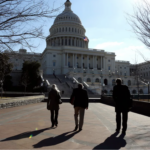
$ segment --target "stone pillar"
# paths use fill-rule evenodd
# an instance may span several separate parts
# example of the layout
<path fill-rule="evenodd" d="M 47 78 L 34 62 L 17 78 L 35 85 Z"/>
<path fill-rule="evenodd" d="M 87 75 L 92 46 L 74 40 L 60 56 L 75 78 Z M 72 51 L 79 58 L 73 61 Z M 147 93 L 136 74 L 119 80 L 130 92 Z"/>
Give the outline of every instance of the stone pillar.
<path fill-rule="evenodd" d="M 68 68 L 68 53 L 66 53 L 66 65 Z"/>
<path fill-rule="evenodd" d="M 74 59 L 75 65 L 74 65 L 76 69 L 76 54 L 74 54 Z"/>
<path fill-rule="evenodd" d="M 95 56 L 95 68 L 97 68 L 97 56 Z"/>
<path fill-rule="evenodd" d="M 73 69 L 74 67 L 74 53 L 73 55 Z"/>
<path fill-rule="evenodd" d="M 52 39 L 50 39 L 50 46 L 52 46 Z"/>
<path fill-rule="evenodd" d="M 65 68 L 65 52 L 63 55 L 63 65 Z"/>
<path fill-rule="evenodd" d="M 56 38 L 56 46 L 58 46 L 58 38 Z"/>
<path fill-rule="evenodd" d="M 71 39 L 71 46 L 73 46 L 72 43 L 72 36 Z"/>
<path fill-rule="evenodd" d="M 65 47 L 65 37 L 63 37 L 63 44 Z"/>
<path fill-rule="evenodd" d="M 87 55 L 87 69 L 89 69 L 89 55 Z"/>
<path fill-rule="evenodd" d="M 103 58 L 103 63 L 104 61 L 103 67 L 105 71 L 106 69 L 106 60 L 104 56 Z"/>
<path fill-rule="evenodd" d="M 69 46 L 69 38 L 67 36 L 67 46 Z"/>
<path fill-rule="evenodd" d="M 61 36 L 59 40 L 59 45 L 62 46 L 61 40 Z"/>
<path fill-rule="evenodd" d="M 103 69 L 102 64 L 102 55 L 100 58 L 101 64 L 100 62 L 101 66 L 100 64 L 101 67 L 101 71 Z"/>
<path fill-rule="evenodd" d="M 81 55 L 81 67 L 83 70 L 83 55 Z"/>
<path fill-rule="evenodd" d="M 94 68 L 94 54 L 93 56 L 93 70 Z"/>
<path fill-rule="evenodd" d="M 76 37 L 74 40 L 74 46 L 76 46 Z"/>
<path fill-rule="evenodd" d="M 103 55 L 102 58 L 102 67 L 104 70 L 103 63 Z"/>

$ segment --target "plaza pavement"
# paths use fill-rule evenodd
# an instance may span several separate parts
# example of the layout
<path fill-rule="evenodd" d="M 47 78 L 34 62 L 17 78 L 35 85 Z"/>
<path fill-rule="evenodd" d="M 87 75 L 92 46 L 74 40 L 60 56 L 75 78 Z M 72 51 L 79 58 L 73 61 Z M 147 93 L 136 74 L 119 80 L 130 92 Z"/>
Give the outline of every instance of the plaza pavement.
<path fill-rule="evenodd" d="M 85 119 L 83 129 L 81 132 L 72 132 L 75 126 L 74 123 L 74 113 L 72 105 L 68 103 L 64 103 L 60 106 L 59 119 L 59 123 L 57 128 L 50 128 L 51 125 L 50 120 L 50 112 L 46 108 L 46 103 L 38 103 L 29 105 L 0 110 L 0 149 L 31 149 L 35 148 L 48 149 L 150 149 L 150 118 L 148 117 L 137 114 L 130 112 L 129 117 L 128 128 L 126 136 L 122 136 L 121 134 L 114 134 L 115 128 L 115 115 L 114 108 L 100 103 L 89 103 L 89 109 L 85 113 Z"/>

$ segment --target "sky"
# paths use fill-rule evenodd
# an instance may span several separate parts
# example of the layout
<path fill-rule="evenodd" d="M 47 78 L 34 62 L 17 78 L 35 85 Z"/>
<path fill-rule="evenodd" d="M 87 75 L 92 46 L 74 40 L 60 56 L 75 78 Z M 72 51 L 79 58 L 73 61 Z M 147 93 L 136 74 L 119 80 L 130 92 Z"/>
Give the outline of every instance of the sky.
<path fill-rule="evenodd" d="M 119 60 L 130 61 L 131 64 L 144 62 L 144 60 L 139 53 L 140 51 L 148 60 L 150 57 L 150 52 L 142 42 L 138 40 L 127 20 L 127 13 L 131 14 L 132 16 L 133 12 L 133 8 L 136 4 L 141 2 L 143 0 L 69 0 L 72 4 L 72 11 L 76 14 L 77 14 L 86 30 L 86 35 L 89 39 L 89 48 L 98 49 L 102 49 L 106 51 L 107 52 L 114 52 L 116 55 L 116 60 Z M 55 18 L 51 18 L 53 19 L 49 19 L 43 24 L 44 30 L 44 35 L 47 36 L 49 35 L 49 29 L 52 25 L 54 21 Z M 46 47 L 46 43 L 45 41 L 37 40 L 38 46 L 35 52 L 37 52 L 42 53 L 43 51 Z M 67 0 L 55 0 L 54 8 L 55 7 L 62 5 Z M 58 14 L 62 12 L 64 8 L 58 13 Z M 50 2 L 51 4 L 53 0 L 51 0 Z"/>

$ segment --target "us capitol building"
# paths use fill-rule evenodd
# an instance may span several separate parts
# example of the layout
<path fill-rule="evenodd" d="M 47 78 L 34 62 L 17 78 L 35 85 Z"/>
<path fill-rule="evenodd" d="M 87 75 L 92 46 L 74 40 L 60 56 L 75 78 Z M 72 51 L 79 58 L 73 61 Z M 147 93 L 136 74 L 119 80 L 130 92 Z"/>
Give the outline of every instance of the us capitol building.
<path fill-rule="evenodd" d="M 84 27 L 81 22 L 80 18 L 71 10 L 71 2 L 68 0 L 65 3 L 65 10 L 60 14 L 56 18 L 53 24 L 49 30 L 50 34 L 46 39 L 47 44 L 45 50 L 41 53 L 29 53 L 24 49 L 20 49 L 17 53 L 18 55 L 10 55 L 10 60 L 14 65 L 12 76 L 13 76 L 14 80 L 18 78 L 22 68 L 24 61 L 29 60 L 35 60 L 41 63 L 41 73 L 42 77 L 54 74 L 60 76 L 60 75 L 65 76 L 69 78 L 73 78 L 82 83 L 90 89 L 95 91 L 95 92 L 99 93 L 102 88 L 107 93 L 111 93 L 114 85 L 115 85 L 115 79 L 119 77 L 123 80 L 123 84 L 128 85 L 131 93 L 137 92 L 136 83 L 133 75 L 132 77 L 131 69 L 134 70 L 134 65 L 131 65 L 129 61 L 119 61 L 115 60 L 115 53 L 107 52 L 104 50 L 95 49 L 91 49 L 88 47 L 89 41 L 90 41 L 86 35 L 86 31 Z M 147 86 L 141 82 L 139 90 L 144 91 L 142 92 L 147 93 Z M 148 77 L 150 77 L 150 69 L 146 71 L 148 72 Z M 140 74 L 145 73 L 144 71 Z"/>

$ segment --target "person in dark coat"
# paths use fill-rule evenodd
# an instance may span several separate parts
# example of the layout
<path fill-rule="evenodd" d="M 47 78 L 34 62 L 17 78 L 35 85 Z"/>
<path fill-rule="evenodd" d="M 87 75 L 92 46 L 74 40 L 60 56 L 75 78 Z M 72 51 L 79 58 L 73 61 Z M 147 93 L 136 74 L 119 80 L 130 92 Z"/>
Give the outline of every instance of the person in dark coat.
<path fill-rule="evenodd" d="M 83 89 L 83 85 L 80 83 L 79 85 L 78 83 L 78 88 L 76 88 L 74 89 L 72 94 L 70 98 L 70 102 L 74 105 L 75 114 L 74 115 L 75 123 L 75 127 L 74 131 L 76 131 L 78 128 L 79 126 L 79 131 L 81 131 L 83 126 L 84 121 L 84 117 L 85 109 L 88 109 L 88 96 L 87 91 Z M 78 124 L 78 116 L 80 112 L 80 119 Z"/>
<path fill-rule="evenodd" d="M 115 106 L 116 118 L 116 123 L 117 125 L 116 132 L 120 132 L 121 124 L 121 112 L 122 114 L 122 124 L 123 128 L 122 130 L 122 134 L 126 134 L 127 126 L 128 114 L 129 110 L 130 96 L 130 92 L 127 86 L 125 85 L 121 85 L 121 80 L 119 77 L 116 81 L 117 85 L 114 86 L 113 91 L 113 98 L 115 102 Z"/>
<path fill-rule="evenodd" d="M 50 127 L 54 127 L 54 125 L 57 126 L 58 124 L 58 119 L 59 105 L 59 99 L 61 99 L 60 92 L 55 84 L 51 86 L 53 87 L 52 88 L 50 92 L 49 91 L 48 99 L 48 103 L 49 107 L 48 105 L 51 115 L 51 120 L 52 126 Z"/>

